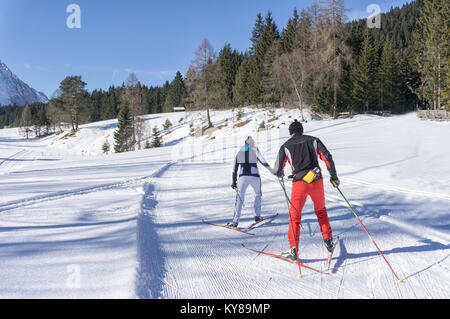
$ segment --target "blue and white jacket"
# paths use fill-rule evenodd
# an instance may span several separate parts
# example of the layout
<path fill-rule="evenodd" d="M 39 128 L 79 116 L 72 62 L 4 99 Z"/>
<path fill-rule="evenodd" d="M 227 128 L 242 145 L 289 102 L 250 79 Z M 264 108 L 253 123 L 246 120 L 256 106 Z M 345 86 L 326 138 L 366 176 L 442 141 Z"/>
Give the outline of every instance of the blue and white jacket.
<path fill-rule="evenodd" d="M 258 161 L 271 172 L 274 172 L 270 166 L 266 161 L 262 155 L 258 148 L 250 146 L 249 144 L 245 144 L 236 155 L 233 172 L 233 183 L 236 183 L 239 172 L 239 177 L 244 176 L 249 176 L 260 177 L 259 171 L 257 165 Z"/>

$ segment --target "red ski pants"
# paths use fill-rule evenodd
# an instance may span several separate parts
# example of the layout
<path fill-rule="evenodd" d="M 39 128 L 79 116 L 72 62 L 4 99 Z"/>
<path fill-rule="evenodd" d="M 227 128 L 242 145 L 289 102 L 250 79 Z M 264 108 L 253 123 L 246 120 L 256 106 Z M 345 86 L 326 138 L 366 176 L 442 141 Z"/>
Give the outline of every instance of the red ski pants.
<path fill-rule="evenodd" d="M 317 217 L 323 237 L 323 239 L 332 238 L 332 231 L 326 209 L 325 204 L 325 200 L 323 179 L 320 179 L 310 184 L 302 181 L 294 182 L 292 187 L 291 204 L 289 215 L 290 215 L 290 219 L 288 236 L 290 247 L 295 247 L 298 249 L 300 233 L 301 213 L 309 194 L 314 204 L 315 213 Z"/>

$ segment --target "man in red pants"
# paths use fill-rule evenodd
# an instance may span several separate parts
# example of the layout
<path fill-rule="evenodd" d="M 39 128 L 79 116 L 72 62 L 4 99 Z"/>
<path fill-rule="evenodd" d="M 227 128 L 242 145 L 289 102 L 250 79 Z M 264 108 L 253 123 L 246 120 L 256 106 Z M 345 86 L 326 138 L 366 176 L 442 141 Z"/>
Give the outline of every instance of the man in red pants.
<path fill-rule="evenodd" d="M 275 165 L 275 169 L 277 177 L 283 177 L 284 168 L 287 162 L 292 166 L 293 183 L 291 199 L 290 218 L 288 237 L 290 245 L 290 250 L 281 254 L 285 257 L 296 261 L 299 243 L 301 216 L 302 210 L 308 196 L 310 196 L 314 204 L 315 211 L 326 247 L 331 252 L 333 248 L 332 230 L 329 221 L 327 211 L 325 206 L 324 185 L 320 167 L 318 161 L 318 157 L 324 161 L 330 174 L 333 186 L 339 186 L 339 181 L 332 156 L 322 142 L 317 138 L 303 134 L 303 127 L 301 123 L 296 120 L 290 125 L 289 130 L 291 137 L 280 149 L 277 161 Z"/>

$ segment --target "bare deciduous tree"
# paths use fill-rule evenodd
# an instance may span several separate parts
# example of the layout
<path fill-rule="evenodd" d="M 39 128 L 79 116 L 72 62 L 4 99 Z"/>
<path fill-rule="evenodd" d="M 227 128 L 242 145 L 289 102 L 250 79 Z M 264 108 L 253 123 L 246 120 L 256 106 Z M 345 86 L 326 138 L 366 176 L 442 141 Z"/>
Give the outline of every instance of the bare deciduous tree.
<path fill-rule="evenodd" d="M 337 106 L 339 83 L 342 73 L 342 64 L 348 60 L 352 56 L 350 50 L 345 42 L 345 31 L 344 24 L 346 20 L 345 9 L 343 0 L 322 0 L 319 6 L 319 19 L 320 23 L 318 33 L 320 37 L 318 41 L 319 46 L 317 54 L 319 54 L 321 62 L 319 67 L 327 71 L 323 73 L 330 78 L 333 89 L 333 117 L 337 119 Z"/>
<path fill-rule="evenodd" d="M 32 123 L 32 117 L 31 110 L 28 103 L 26 103 L 23 111 L 22 112 L 20 123 L 20 130 L 22 134 L 27 138 L 25 139 L 29 139 L 29 135 L 32 131 L 31 127 Z"/>
<path fill-rule="evenodd" d="M 143 149 L 142 148 L 142 143 L 144 139 L 145 129 L 144 120 L 140 117 L 136 117 L 134 125 L 135 136 L 136 140 L 135 141 L 139 150 Z"/>
<path fill-rule="evenodd" d="M 55 132 L 57 127 L 60 133 L 64 131 L 64 127 L 66 127 L 68 122 L 70 120 L 64 110 L 62 100 L 59 98 L 53 98 L 49 101 L 47 109 L 47 116 L 49 119 L 53 128 L 53 132 Z"/>
<path fill-rule="evenodd" d="M 305 121 L 304 112 L 306 91 L 308 82 L 313 72 L 314 55 L 311 50 L 312 35 L 311 16 L 304 10 L 303 10 L 294 35 L 292 50 L 281 55 L 276 58 L 272 65 L 274 77 L 274 81 L 279 81 L 282 87 L 282 95 L 283 99 L 296 99 L 298 100 L 302 121 Z"/>
<path fill-rule="evenodd" d="M 139 149 L 141 149 L 139 138 L 137 135 L 138 131 L 142 128 L 141 124 L 141 120 L 138 116 L 145 114 L 146 109 L 143 100 L 142 93 L 142 89 L 140 84 L 135 73 L 131 72 L 127 79 L 126 86 L 120 97 L 121 101 L 121 105 L 126 103 L 130 110 L 131 119 L 132 123 L 132 140 L 135 145 L 137 143 Z"/>
<path fill-rule="evenodd" d="M 207 123 L 208 127 L 213 127 L 210 117 L 210 103 L 213 96 L 212 88 L 214 84 L 214 70 L 216 66 L 216 62 L 217 56 L 212 46 L 206 37 L 205 37 L 195 53 L 195 56 L 189 68 L 186 79 L 186 84 L 189 96 L 189 103 L 191 106 L 196 105 L 203 105 L 207 113 Z"/>
<path fill-rule="evenodd" d="M 312 69 L 309 57 L 303 49 L 296 49 L 289 53 L 285 53 L 275 60 L 273 67 L 278 79 L 284 84 L 289 87 L 288 94 L 291 96 L 289 92 L 293 92 L 298 100 L 301 113 L 302 121 L 305 121 L 303 110 L 304 108 L 306 84 L 312 72 Z"/>

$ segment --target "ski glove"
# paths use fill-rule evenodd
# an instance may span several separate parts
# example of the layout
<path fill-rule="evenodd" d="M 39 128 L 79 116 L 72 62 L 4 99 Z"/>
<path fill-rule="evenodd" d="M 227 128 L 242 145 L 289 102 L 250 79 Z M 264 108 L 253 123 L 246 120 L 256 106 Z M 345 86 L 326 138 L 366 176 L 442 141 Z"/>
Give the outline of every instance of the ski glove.
<path fill-rule="evenodd" d="M 237 185 L 235 181 L 231 186 L 233 190 L 237 190 Z"/>
<path fill-rule="evenodd" d="M 336 188 L 338 188 L 340 184 L 340 180 L 339 179 L 337 176 L 332 176 L 330 179 L 331 184 Z"/>

